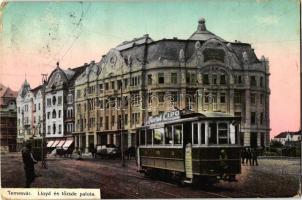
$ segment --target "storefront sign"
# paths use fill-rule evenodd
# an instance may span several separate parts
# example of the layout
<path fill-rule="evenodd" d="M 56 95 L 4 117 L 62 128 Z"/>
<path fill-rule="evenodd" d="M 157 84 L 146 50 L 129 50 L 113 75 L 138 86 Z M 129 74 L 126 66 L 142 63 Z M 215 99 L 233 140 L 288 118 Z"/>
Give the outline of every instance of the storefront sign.
<path fill-rule="evenodd" d="M 166 122 L 175 120 L 180 119 L 180 112 L 179 110 L 175 110 L 177 111 L 166 112 L 156 116 L 153 116 L 149 117 L 146 123 L 146 125 L 148 125 L 153 124 Z"/>

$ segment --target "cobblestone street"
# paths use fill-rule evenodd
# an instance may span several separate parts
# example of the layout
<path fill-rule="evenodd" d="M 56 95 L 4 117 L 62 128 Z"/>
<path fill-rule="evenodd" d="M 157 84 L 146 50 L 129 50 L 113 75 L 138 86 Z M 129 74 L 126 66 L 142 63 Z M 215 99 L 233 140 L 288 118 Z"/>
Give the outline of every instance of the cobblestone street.
<path fill-rule="evenodd" d="M 219 182 L 211 186 L 199 186 L 198 188 L 189 186 L 182 187 L 172 181 L 153 180 L 145 177 L 136 171 L 136 165 L 134 160 L 126 161 L 126 168 L 121 167 L 121 160 L 108 160 L 85 158 L 82 160 L 77 160 L 68 158 L 52 157 L 47 160 L 48 169 L 42 169 L 39 162 L 36 168 L 36 173 L 41 176 L 36 179 L 31 187 L 54 188 L 101 188 L 102 198 L 198 198 L 241 197 L 289 197 L 297 195 L 299 187 L 299 180 L 300 160 L 296 159 L 291 159 L 287 160 L 283 159 L 259 159 L 259 166 L 242 166 L 242 174 L 237 177 L 238 182 Z M 22 161 L 20 153 L 9 154 L 1 155 L 1 181 L 2 187 L 23 187 L 25 180 Z"/>

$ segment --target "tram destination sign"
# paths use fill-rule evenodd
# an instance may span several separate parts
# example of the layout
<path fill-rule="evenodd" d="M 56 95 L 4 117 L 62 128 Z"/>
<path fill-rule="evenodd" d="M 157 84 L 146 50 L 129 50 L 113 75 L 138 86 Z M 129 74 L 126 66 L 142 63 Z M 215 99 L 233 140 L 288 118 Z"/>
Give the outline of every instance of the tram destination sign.
<path fill-rule="evenodd" d="M 165 112 L 159 115 L 154 116 L 150 116 L 146 122 L 146 125 L 149 125 L 154 124 L 167 122 L 175 120 L 180 119 L 180 110 L 175 110 L 177 111 Z"/>

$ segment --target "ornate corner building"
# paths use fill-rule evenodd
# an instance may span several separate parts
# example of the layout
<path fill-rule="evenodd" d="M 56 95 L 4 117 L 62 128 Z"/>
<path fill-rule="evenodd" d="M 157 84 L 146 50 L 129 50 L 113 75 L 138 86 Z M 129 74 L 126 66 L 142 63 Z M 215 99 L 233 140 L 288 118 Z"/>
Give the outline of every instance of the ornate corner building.
<path fill-rule="evenodd" d="M 74 93 L 75 125 L 73 134 L 75 139 L 75 147 L 87 150 L 90 144 L 115 144 L 119 146 L 122 140 L 124 147 L 137 146 L 137 131 L 144 123 L 148 116 L 155 115 L 175 109 L 187 109 L 197 112 L 222 112 L 241 117 L 241 142 L 244 146 L 259 147 L 264 147 L 268 145 L 270 132 L 269 101 L 270 90 L 269 85 L 269 67 L 268 60 L 263 56 L 259 60 L 250 44 L 237 41 L 229 42 L 217 36 L 206 29 L 205 21 L 203 18 L 199 20 L 197 30 L 186 40 L 174 38 L 154 41 L 147 35 L 124 42 L 112 49 L 97 63 L 93 62 L 85 65 L 85 70 L 74 80 Z"/>

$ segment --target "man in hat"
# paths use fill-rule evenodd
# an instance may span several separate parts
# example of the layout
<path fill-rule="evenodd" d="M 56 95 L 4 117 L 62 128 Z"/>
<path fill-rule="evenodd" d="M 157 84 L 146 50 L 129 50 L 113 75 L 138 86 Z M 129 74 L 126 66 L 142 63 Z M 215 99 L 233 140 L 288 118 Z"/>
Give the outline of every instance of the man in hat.
<path fill-rule="evenodd" d="M 22 155 L 24 166 L 26 178 L 26 188 L 29 188 L 31 183 L 33 182 L 36 176 L 35 173 L 34 165 L 38 162 L 35 160 L 31 151 L 32 147 L 31 143 L 28 142 L 22 150 Z"/>

